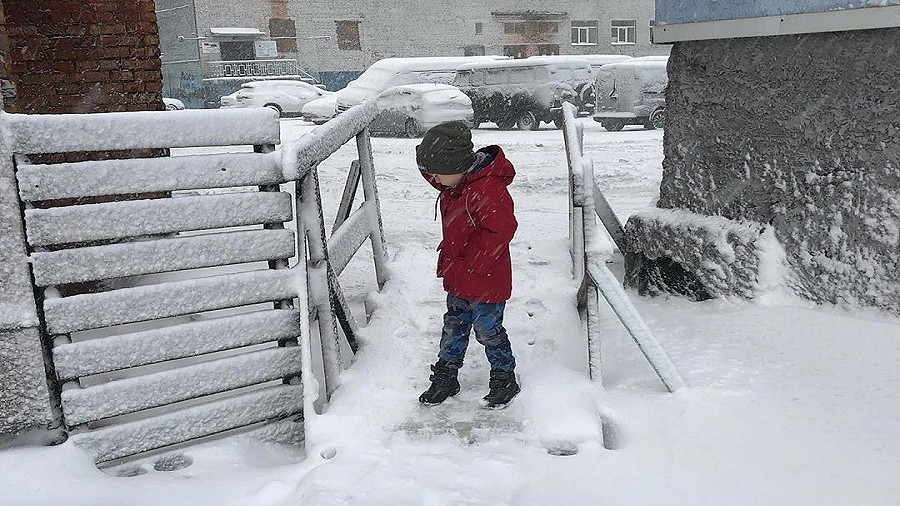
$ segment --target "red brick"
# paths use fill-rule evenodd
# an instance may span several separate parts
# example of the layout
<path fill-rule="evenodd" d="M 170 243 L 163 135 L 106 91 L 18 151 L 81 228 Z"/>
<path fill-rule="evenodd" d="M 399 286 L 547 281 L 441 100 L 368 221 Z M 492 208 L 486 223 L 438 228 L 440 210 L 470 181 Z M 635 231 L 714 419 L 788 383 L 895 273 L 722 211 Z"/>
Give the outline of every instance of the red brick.
<path fill-rule="evenodd" d="M 77 72 L 85 72 L 97 70 L 100 70 L 100 65 L 98 61 L 94 60 L 79 60 L 75 62 L 75 67 Z"/>
<path fill-rule="evenodd" d="M 104 82 L 110 79 L 110 73 L 105 71 L 93 71 L 84 73 L 80 75 L 82 82 Z"/>

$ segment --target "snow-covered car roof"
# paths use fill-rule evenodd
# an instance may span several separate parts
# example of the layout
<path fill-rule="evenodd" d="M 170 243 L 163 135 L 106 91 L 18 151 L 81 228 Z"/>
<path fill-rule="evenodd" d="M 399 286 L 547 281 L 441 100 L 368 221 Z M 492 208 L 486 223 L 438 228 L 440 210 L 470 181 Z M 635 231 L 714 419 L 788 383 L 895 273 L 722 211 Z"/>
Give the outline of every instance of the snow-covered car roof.
<path fill-rule="evenodd" d="M 645 57 L 640 58 L 635 58 L 621 62 L 604 65 L 602 68 L 604 70 L 608 69 L 612 70 L 620 68 L 666 69 L 668 57 Z"/>
<path fill-rule="evenodd" d="M 435 91 L 455 91 L 462 92 L 459 88 L 450 85 L 434 83 L 418 83 L 416 84 L 400 85 L 389 88 L 382 92 L 382 95 L 387 95 L 405 92 L 410 92 L 420 94 Z"/>
<path fill-rule="evenodd" d="M 579 57 L 588 61 L 593 66 L 598 66 L 625 61 L 629 61 L 633 59 L 631 56 L 625 55 L 603 54 L 592 54 L 588 55 L 579 55 Z"/>
<path fill-rule="evenodd" d="M 512 68 L 521 67 L 552 66 L 574 68 L 585 68 L 590 66 L 589 62 L 585 59 L 576 57 L 561 58 L 536 56 L 522 59 L 487 61 L 464 64 L 457 67 L 457 71 L 464 71 L 491 68 Z"/>
<path fill-rule="evenodd" d="M 460 65 L 463 64 L 481 61 L 490 62 L 501 60 L 509 60 L 511 57 L 490 55 L 488 56 L 437 57 L 384 58 L 374 63 L 368 68 L 381 68 L 399 71 L 423 71 L 444 69 L 453 70 Z"/>

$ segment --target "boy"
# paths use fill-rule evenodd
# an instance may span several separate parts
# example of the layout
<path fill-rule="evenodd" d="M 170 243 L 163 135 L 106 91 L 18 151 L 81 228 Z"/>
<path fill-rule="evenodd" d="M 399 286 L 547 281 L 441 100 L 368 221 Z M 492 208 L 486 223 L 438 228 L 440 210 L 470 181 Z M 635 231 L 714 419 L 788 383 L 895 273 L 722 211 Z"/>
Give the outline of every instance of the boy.
<path fill-rule="evenodd" d="M 515 360 L 506 331 L 502 324 L 505 301 L 511 296 L 512 274 L 509 245 L 517 227 L 512 199 L 507 190 L 515 175 L 514 167 L 505 157 L 499 146 L 489 146 L 474 152 L 470 129 L 461 121 L 438 124 L 426 132 L 420 145 L 416 147 L 416 157 L 419 168 L 426 180 L 440 191 L 439 201 L 441 210 L 443 239 L 439 246 L 437 276 L 443 278 L 443 287 L 448 292 L 447 305 L 437 363 L 431 366 L 431 387 L 418 398 L 421 403 L 431 405 L 440 403 L 461 391 L 456 375 L 463 362 L 471 331 L 474 325 L 476 339 L 482 344 L 491 367 L 489 392 L 484 398 L 484 406 L 490 408 L 504 408 L 520 390 L 515 377 Z"/>

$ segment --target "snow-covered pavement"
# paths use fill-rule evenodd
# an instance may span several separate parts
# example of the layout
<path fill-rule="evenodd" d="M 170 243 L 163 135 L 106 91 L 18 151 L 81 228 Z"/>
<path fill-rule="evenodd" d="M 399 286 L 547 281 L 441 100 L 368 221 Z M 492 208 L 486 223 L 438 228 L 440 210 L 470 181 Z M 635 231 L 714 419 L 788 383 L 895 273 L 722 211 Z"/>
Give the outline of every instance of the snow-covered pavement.
<path fill-rule="evenodd" d="M 21 505 L 392 505 L 793 505 L 900 505 L 900 445 L 900 321 L 881 314 L 810 305 L 786 298 L 777 305 L 721 300 L 694 303 L 678 298 L 632 299 L 690 387 L 668 395 L 611 312 L 603 314 L 605 389 L 587 379 L 586 349 L 575 307 L 568 243 L 566 176 L 561 132 L 546 128 L 537 132 L 474 131 L 475 145 L 500 144 L 519 172 L 511 188 L 520 225 L 512 246 L 515 289 L 504 320 L 517 356 L 523 392 L 506 411 L 484 411 L 476 403 L 486 393 L 488 370 L 481 346 L 473 341 L 461 376 L 462 393 L 440 406 L 424 408 L 415 400 L 428 383 L 428 365 L 435 360 L 445 296 L 434 272 L 440 225 L 434 221 L 435 191 L 420 178 L 413 159 L 416 140 L 376 138 L 372 141 L 392 278 L 378 294 L 371 259 L 356 257 L 340 277 L 346 295 L 357 308 L 367 297 L 376 309 L 361 336 L 362 348 L 324 416 L 310 416 L 306 459 L 292 450 L 233 440 L 184 451 L 194 464 L 178 471 L 154 471 L 128 478 L 105 475 L 71 445 L 0 451 L 0 504 Z M 593 159 L 598 182 L 623 223 L 631 213 L 651 206 L 661 178 L 662 131 L 607 132 L 585 120 L 585 154 Z M 319 168 L 327 223 L 331 223 L 354 151 L 346 146 Z M 300 121 L 282 121 L 285 143 L 313 127 Z M 606 447 L 601 444 L 601 419 L 606 419 Z"/>

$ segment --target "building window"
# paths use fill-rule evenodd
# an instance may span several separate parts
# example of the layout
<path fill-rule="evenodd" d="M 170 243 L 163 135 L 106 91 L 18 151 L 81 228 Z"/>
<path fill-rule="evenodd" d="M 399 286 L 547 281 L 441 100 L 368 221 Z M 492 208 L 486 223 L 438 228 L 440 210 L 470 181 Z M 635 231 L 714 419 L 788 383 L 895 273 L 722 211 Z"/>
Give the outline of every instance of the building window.
<path fill-rule="evenodd" d="M 635 44 L 636 26 L 636 20 L 611 20 L 611 38 L 612 44 Z"/>
<path fill-rule="evenodd" d="M 547 22 L 541 21 L 543 22 L 539 22 L 538 29 L 539 33 L 544 34 L 553 34 L 558 33 L 559 29 L 559 23 L 555 22 Z"/>
<path fill-rule="evenodd" d="M 523 45 L 505 45 L 503 47 L 504 55 L 514 58 L 525 58 L 527 51 L 527 46 Z"/>
<path fill-rule="evenodd" d="M 360 21 L 335 21 L 338 46 L 338 50 L 361 50 L 359 25 Z"/>
<path fill-rule="evenodd" d="M 298 51 L 296 38 L 297 36 L 295 21 L 293 19 L 281 18 L 271 18 L 269 21 L 269 29 L 270 37 L 276 40 L 278 53 L 294 52 Z"/>
<path fill-rule="evenodd" d="M 583 20 L 579 21 L 573 20 L 571 23 L 571 40 L 573 45 L 582 44 L 589 44 L 594 45 L 598 44 L 598 34 L 599 20 Z"/>
<path fill-rule="evenodd" d="M 483 33 L 483 23 L 479 22 L 478 22 L 476 23 L 475 24 L 475 35 L 482 35 Z"/>
<path fill-rule="evenodd" d="M 504 22 L 504 34 L 512 34 L 530 37 L 537 37 L 541 35 L 549 35 L 559 33 L 559 23 L 550 21 L 513 21 L 511 22 Z M 596 23 L 594 27 L 596 33 Z"/>

